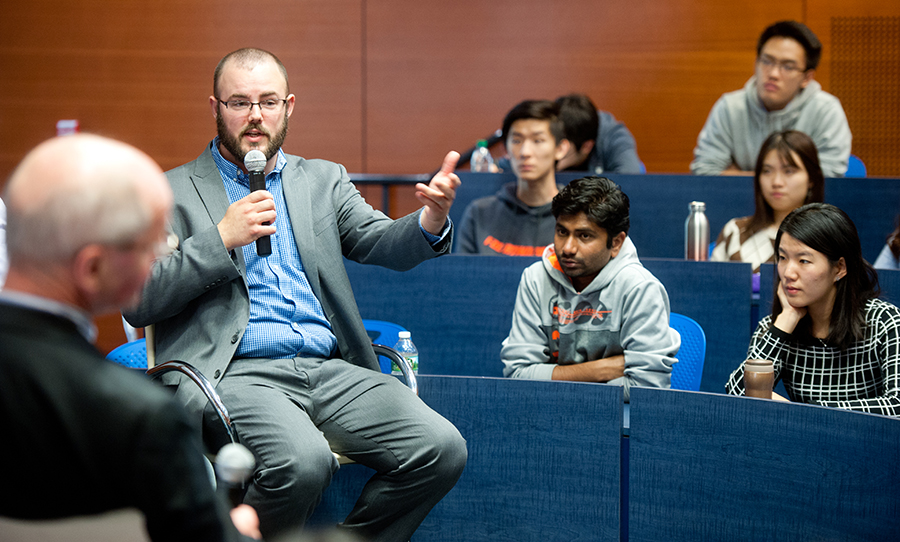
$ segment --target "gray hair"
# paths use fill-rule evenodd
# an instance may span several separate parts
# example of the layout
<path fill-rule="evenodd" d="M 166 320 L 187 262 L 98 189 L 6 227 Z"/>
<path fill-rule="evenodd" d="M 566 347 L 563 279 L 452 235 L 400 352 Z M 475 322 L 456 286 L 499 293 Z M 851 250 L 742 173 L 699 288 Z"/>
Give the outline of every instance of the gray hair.
<path fill-rule="evenodd" d="M 136 174 L 127 166 L 135 161 L 123 161 L 122 150 L 126 145 L 96 136 L 69 136 L 70 141 L 50 140 L 32 151 L 14 171 L 4 193 L 7 208 L 7 246 L 11 265 L 18 261 L 47 262 L 63 262 L 71 259 L 84 247 L 91 244 L 125 245 L 136 240 L 152 223 L 153 213 L 141 191 Z"/>

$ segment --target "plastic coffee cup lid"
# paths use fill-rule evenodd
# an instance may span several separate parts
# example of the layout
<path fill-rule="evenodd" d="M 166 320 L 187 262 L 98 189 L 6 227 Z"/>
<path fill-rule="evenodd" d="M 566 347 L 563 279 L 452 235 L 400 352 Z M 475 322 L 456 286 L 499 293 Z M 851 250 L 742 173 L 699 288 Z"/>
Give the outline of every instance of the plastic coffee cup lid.
<path fill-rule="evenodd" d="M 773 363 L 767 360 L 752 359 L 750 360 L 746 360 L 745 365 L 745 372 L 767 372 L 774 371 Z"/>

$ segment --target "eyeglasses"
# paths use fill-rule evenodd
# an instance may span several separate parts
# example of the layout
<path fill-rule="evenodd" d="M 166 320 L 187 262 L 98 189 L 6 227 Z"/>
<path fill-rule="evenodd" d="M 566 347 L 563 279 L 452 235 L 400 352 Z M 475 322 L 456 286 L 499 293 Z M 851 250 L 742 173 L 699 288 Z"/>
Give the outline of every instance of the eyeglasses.
<path fill-rule="evenodd" d="M 806 70 L 792 62 L 779 62 L 775 59 L 769 56 L 758 56 L 758 62 L 767 70 L 778 69 L 782 73 L 786 75 L 791 75 L 802 72 Z"/>
<path fill-rule="evenodd" d="M 225 101 L 217 98 L 218 102 L 224 105 L 229 110 L 237 113 L 246 112 L 252 109 L 254 105 L 259 107 L 260 111 L 266 111 L 273 112 L 278 110 L 286 103 L 286 99 L 280 99 L 272 98 L 255 102 L 243 99 L 233 99 Z"/>

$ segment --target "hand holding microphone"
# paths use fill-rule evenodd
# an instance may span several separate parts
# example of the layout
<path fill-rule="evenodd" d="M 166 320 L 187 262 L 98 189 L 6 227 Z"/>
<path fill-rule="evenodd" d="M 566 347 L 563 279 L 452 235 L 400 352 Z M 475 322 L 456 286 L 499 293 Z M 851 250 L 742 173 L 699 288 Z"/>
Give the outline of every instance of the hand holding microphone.
<path fill-rule="evenodd" d="M 249 186 L 251 192 L 266 189 L 264 171 L 266 163 L 265 155 L 260 151 L 255 149 L 248 152 L 244 158 L 244 164 L 249 174 Z M 258 256 L 263 257 L 271 255 L 271 240 L 269 235 L 257 238 L 256 245 Z M 271 223 L 265 222 L 264 226 Z"/>

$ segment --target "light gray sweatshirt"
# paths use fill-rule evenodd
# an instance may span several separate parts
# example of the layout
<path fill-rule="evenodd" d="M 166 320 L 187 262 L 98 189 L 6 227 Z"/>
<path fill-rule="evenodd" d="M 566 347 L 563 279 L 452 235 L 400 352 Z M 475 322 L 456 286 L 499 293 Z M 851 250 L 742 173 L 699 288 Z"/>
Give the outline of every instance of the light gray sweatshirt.
<path fill-rule="evenodd" d="M 822 90 L 821 85 L 814 79 L 781 110 L 768 112 L 759 99 L 754 75 L 745 85 L 743 89 L 724 94 L 714 105 L 705 124 L 698 137 L 691 168 L 693 175 L 718 175 L 733 163 L 743 170 L 753 172 L 760 148 L 767 137 L 774 132 L 792 129 L 804 132 L 812 138 L 817 147 L 821 168 L 825 177 L 842 177 L 846 173 L 851 147 L 852 138 L 846 116 L 838 98 Z"/>
<path fill-rule="evenodd" d="M 631 385 L 670 388 L 671 369 L 680 345 L 680 335 L 669 327 L 669 302 L 665 288 L 639 261 L 636 250 L 630 238 L 626 238 L 621 250 L 582 292 L 576 292 L 570 280 L 559 267 L 552 244 L 546 248 L 541 260 L 525 269 L 519 285 L 510 334 L 502 344 L 501 357 L 504 364 L 504 375 L 509 377 L 550 380 L 556 364 L 574 364 L 624 354 L 625 358 L 625 376 L 612 380 L 610 384 L 623 386 L 627 402 Z"/>

